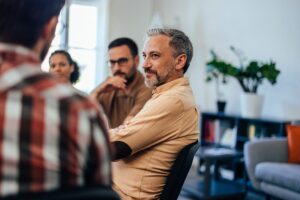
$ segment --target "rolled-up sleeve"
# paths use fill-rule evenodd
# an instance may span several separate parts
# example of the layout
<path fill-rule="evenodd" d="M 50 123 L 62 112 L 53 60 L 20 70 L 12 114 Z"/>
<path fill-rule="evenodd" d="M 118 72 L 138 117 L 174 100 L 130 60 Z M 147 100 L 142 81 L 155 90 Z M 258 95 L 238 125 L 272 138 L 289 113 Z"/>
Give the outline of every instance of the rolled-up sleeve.
<path fill-rule="evenodd" d="M 132 150 L 132 154 L 148 148 L 177 136 L 181 130 L 178 130 L 178 123 L 182 123 L 181 119 L 183 114 L 183 104 L 180 99 L 176 98 L 173 96 L 164 95 L 156 99 L 152 99 L 146 103 L 143 109 L 133 118 L 125 124 L 117 128 L 110 131 L 111 141 L 121 141 L 129 145 Z M 172 125 L 176 124 L 176 126 Z"/>

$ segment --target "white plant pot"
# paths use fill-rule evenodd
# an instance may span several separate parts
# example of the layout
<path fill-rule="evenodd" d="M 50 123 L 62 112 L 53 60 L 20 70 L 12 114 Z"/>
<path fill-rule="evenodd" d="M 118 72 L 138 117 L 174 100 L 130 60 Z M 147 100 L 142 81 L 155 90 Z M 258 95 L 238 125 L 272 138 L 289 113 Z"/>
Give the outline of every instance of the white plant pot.
<path fill-rule="evenodd" d="M 256 118 L 261 116 L 262 109 L 264 97 L 261 95 L 250 93 L 242 93 L 241 96 L 241 115 L 244 117 L 252 118 Z"/>

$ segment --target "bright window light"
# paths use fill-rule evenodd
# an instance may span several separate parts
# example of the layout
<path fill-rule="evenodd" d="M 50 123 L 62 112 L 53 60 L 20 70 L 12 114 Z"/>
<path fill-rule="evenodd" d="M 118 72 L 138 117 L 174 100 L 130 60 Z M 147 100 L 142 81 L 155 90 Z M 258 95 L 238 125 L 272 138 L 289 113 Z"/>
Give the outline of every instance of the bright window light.
<path fill-rule="evenodd" d="M 81 74 L 79 82 L 74 85 L 77 89 L 87 93 L 94 89 L 99 82 L 103 81 L 107 74 L 107 70 L 103 70 L 105 63 L 106 31 L 107 28 L 106 23 L 107 0 L 88 1 L 86 0 L 70 0 L 67 7 L 64 8 L 61 13 L 55 36 L 48 53 L 42 64 L 42 70 L 49 71 L 49 57 L 52 52 L 59 49 L 66 50 L 70 53 L 72 57 L 79 65 Z"/>
<path fill-rule="evenodd" d="M 96 48 L 97 40 L 97 9 L 95 6 L 77 5 L 70 5 L 69 33 L 69 46 L 74 47 L 84 48 L 88 48 L 91 49 Z"/>

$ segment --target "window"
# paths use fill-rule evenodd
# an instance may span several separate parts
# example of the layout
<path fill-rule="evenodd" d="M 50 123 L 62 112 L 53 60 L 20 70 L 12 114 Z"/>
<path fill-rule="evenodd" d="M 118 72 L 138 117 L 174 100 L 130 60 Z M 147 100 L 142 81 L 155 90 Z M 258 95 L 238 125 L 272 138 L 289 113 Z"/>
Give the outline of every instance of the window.
<path fill-rule="evenodd" d="M 58 49 L 64 49 L 68 51 L 76 62 L 79 64 L 81 73 L 80 79 L 78 83 L 76 83 L 75 87 L 80 90 L 89 93 L 99 82 L 103 81 L 107 74 L 107 67 L 105 67 L 106 39 L 106 22 L 107 0 L 70 0 L 62 11 L 57 28 L 55 37 L 50 48 L 47 56 L 42 65 L 42 70 L 48 71 L 49 67 L 48 62 L 50 53 Z"/>

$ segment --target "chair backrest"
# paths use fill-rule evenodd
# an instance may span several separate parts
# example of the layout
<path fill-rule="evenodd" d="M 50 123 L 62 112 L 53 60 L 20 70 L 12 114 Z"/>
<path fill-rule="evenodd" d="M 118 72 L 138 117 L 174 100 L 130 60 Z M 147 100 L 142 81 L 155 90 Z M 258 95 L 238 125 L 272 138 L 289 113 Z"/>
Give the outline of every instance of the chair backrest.
<path fill-rule="evenodd" d="M 108 200 L 120 200 L 120 199 L 116 192 L 114 191 L 109 187 L 98 186 L 94 186 L 92 187 L 72 188 L 64 190 L 58 190 L 46 192 L 33 193 L 29 194 L 30 193 L 18 195 L 5 197 L 6 198 L 0 198 L 2 200 L 99 200 L 103 199 Z"/>
<path fill-rule="evenodd" d="M 189 171 L 191 167 L 194 156 L 196 152 L 199 148 L 200 147 L 200 143 L 199 142 L 195 142 L 195 143 L 190 144 L 183 148 L 179 153 L 172 167 L 169 175 L 167 178 L 166 183 L 161 194 L 160 199 L 163 200 L 176 200 L 178 197 L 184 182 Z"/>

